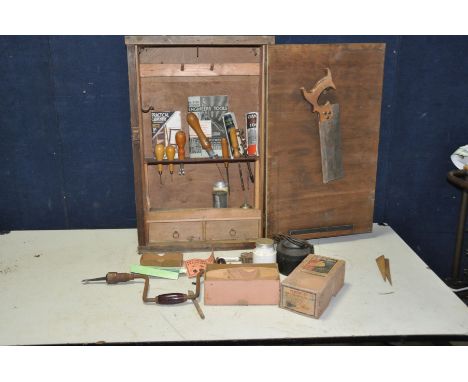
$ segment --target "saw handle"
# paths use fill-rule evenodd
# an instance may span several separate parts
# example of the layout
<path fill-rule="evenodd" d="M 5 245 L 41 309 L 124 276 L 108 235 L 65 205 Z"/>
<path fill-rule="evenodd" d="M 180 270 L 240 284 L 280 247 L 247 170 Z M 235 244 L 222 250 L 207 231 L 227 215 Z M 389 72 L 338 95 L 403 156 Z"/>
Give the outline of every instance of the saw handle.
<path fill-rule="evenodd" d="M 200 141 L 202 148 L 206 150 L 208 152 L 212 151 L 212 147 L 210 142 L 203 132 L 198 118 L 195 114 L 191 112 L 187 114 L 187 121 L 191 128 L 194 130 L 198 137 Z"/>
<path fill-rule="evenodd" d="M 233 156 L 235 159 L 240 158 L 241 154 L 240 154 L 238 142 L 237 137 L 237 133 L 235 128 L 231 128 L 229 131 L 230 138 Z"/>
<path fill-rule="evenodd" d="M 187 301 L 188 297 L 186 294 L 180 293 L 165 293 L 167 294 L 162 294 L 157 296 L 156 299 L 156 303 L 160 304 L 169 305 L 182 303 L 186 301 Z"/>
<path fill-rule="evenodd" d="M 318 114 L 320 122 L 332 119 L 333 113 L 330 102 L 326 100 L 325 104 L 321 105 L 319 103 L 319 97 L 328 89 L 337 89 L 333 81 L 330 69 L 326 68 L 327 73 L 324 77 L 317 81 L 313 88 L 309 92 L 303 87 L 300 89 L 304 97 L 312 106 L 314 112 Z"/>

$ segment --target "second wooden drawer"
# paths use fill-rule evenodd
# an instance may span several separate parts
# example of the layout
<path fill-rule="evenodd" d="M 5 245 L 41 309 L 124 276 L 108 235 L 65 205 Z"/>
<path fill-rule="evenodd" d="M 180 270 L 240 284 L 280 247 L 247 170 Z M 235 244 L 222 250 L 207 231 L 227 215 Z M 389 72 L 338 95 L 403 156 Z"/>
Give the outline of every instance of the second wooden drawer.
<path fill-rule="evenodd" d="M 259 237 L 259 220 L 255 219 L 250 220 L 231 220 L 209 221 L 206 222 L 206 240 L 240 240 L 255 239 Z"/>

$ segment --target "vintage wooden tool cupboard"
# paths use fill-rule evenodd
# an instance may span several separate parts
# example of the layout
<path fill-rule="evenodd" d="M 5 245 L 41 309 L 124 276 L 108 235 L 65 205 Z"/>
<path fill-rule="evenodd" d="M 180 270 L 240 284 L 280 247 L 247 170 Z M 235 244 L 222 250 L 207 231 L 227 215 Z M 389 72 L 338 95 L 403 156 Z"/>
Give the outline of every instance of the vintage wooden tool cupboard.
<path fill-rule="evenodd" d="M 193 250 L 249 247 L 259 237 L 270 237 L 276 233 L 289 233 L 306 238 L 369 232 L 372 227 L 385 44 L 279 45 L 274 45 L 274 37 L 262 36 L 127 36 L 126 40 L 129 75 L 131 121 L 139 251 Z M 244 113 L 255 111 L 259 113 L 259 156 L 249 158 L 255 177 L 254 184 L 248 182 L 246 161 L 228 160 L 231 189 L 228 208 L 212 208 L 212 184 L 226 174 L 223 161 L 188 159 L 188 142 L 186 147 L 185 176 L 178 175 L 176 169 L 171 182 L 166 159 L 161 186 L 152 146 L 150 110 L 181 111 L 183 130 L 189 135 L 186 119 L 188 96 L 228 95 L 229 111 L 235 113 L 240 129 L 245 129 Z M 311 88 L 324 74 L 327 67 L 332 71 L 336 90 L 323 97 L 339 102 L 344 177 L 326 184 L 322 183 L 318 118 L 301 94 L 300 87 Z M 241 189 L 238 167 L 241 167 L 247 188 L 244 194 Z M 246 209 L 239 208 L 246 200 L 254 208 Z"/>

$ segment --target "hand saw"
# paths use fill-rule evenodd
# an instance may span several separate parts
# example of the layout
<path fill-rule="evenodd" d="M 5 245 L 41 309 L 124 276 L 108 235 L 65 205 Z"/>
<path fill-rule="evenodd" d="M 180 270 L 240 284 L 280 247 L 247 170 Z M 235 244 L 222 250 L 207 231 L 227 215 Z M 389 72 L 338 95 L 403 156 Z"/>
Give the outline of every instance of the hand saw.
<path fill-rule="evenodd" d="M 336 89 L 335 85 L 333 82 L 330 69 L 328 67 L 326 76 L 319 80 L 309 92 L 303 87 L 300 89 L 304 97 L 313 107 L 313 112 L 317 113 L 319 117 L 319 129 L 322 169 L 323 182 L 326 183 L 343 177 L 342 155 L 341 148 L 341 138 L 339 122 L 339 104 L 332 104 L 327 100 L 322 106 L 318 102 L 320 96 L 328 89 Z"/>

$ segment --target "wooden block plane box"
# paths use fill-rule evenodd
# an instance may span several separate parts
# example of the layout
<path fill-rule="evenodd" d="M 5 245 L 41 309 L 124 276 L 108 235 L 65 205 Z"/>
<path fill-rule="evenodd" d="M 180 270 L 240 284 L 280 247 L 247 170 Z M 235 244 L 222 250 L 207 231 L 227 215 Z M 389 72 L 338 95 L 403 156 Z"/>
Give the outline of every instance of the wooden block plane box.
<path fill-rule="evenodd" d="M 333 296 L 337 294 L 344 284 L 345 270 L 345 263 L 344 261 L 316 255 L 309 255 L 303 261 L 281 284 L 281 296 L 280 307 L 298 313 L 317 318 L 324 312 Z"/>
<path fill-rule="evenodd" d="M 205 275 L 204 288 L 204 305 L 278 305 L 279 301 L 279 295 L 280 281 L 278 267 L 276 263 L 272 264 L 208 264 Z"/>

